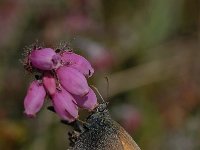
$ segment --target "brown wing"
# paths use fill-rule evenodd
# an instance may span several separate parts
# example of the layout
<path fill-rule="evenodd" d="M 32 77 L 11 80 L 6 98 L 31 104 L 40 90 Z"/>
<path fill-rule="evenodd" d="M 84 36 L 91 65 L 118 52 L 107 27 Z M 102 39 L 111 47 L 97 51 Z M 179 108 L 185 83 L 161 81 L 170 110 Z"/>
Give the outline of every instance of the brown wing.
<path fill-rule="evenodd" d="M 117 130 L 116 129 L 118 137 L 120 140 L 123 146 L 124 150 L 141 150 L 139 147 L 130 135 L 126 132 L 124 128 L 123 128 L 117 123 L 115 123 L 115 126 Z"/>
<path fill-rule="evenodd" d="M 109 117 L 109 115 L 101 115 L 103 116 L 94 117 L 94 121 L 93 119 L 90 127 L 88 128 L 82 133 L 80 135 L 75 142 L 73 147 L 70 148 L 70 150 L 140 150 L 140 149 L 129 134 L 116 122 Z"/>
<path fill-rule="evenodd" d="M 113 128 L 109 125 L 111 124 L 106 124 L 108 125 L 94 128 L 87 130 L 79 136 L 79 137 L 75 143 L 75 145 L 69 150 L 124 150 L 123 146 L 118 136 L 114 130 L 113 132 Z"/>

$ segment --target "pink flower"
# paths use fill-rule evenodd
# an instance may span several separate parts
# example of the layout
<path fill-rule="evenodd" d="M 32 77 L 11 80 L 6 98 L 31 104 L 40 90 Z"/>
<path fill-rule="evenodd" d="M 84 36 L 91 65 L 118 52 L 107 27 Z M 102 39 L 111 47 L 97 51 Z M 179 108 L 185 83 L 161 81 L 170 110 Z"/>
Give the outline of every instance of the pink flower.
<path fill-rule="evenodd" d="M 87 94 L 89 91 L 89 87 L 87 83 L 87 81 L 83 74 L 78 71 L 75 69 L 70 67 L 64 66 L 62 66 L 56 70 L 57 75 L 60 82 L 64 89 L 71 93 L 75 95 L 83 96 Z"/>
<path fill-rule="evenodd" d="M 50 72 L 45 72 L 42 79 L 43 83 L 43 84 L 45 88 L 48 93 L 48 94 L 52 95 L 55 94 L 56 90 L 56 80 L 55 79 Z"/>
<path fill-rule="evenodd" d="M 60 92 L 58 89 L 56 92 L 52 97 L 53 105 L 56 112 L 62 120 L 67 120 L 65 121 L 71 122 L 75 120 L 77 117 L 78 119 L 78 108 L 74 99 L 66 90 L 61 87 L 61 88 Z"/>
<path fill-rule="evenodd" d="M 86 77 L 90 77 L 94 74 L 94 70 L 89 62 L 83 57 L 72 52 L 66 51 L 60 52 L 56 52 L 50 48 L 44 48 L 40 49 L 32 50 L 26 58 L 25 58 L 23 63 L 25 68 L 26 69 L 31 72 L 35 71 L 40 74 L 39 78 L 42 79 L 41 84 L 38 80 L 31 83 L 24 101 L 25 113 L 27 115 L 30 117 L 34 117 L 41 108 L 43 104 L 46 95 L 51 98 L 53 105 L 55 111 L 61 119 L 70 122 L 72 122 L 78 118 L 78 107 L 84 108 L 89 110 L 93 110 L 97 105 L 97 98 L 94 92 L 88 85 Z"/>
<path fill-rule="evenodd" d="M 80 96 L 75 96 L 75 95 L 73 96 L 75 100 L 76 101 L 78 106 L 82 108 L 89 109 L 87 110 L 92 110 L 96 107 L 98 103 L 97 102 L 97 98 L 93 90 L 90 88 L 89 91 L 90 92 L 86 95 L 82 97 Z"/>
<path fill-rule="evenodd" d="M 62 61 L 67 64 L 69 63 L 69 66 L 74 68 L 81 72 L 81 73 L 87 77 L 91 77 L 93 75 L 94 71 L 94 70 L 89 62 L 83 57 L 79 55 L 72 52 L 67 51 L 63 53 L 62 56 Z"/>
<path fill-rule="evenodd" d="M 56 54 L 54 50 L 50 48 L 42 48 L 44 49 L 40 49 L 31 51 L 30 56 L 29 54 L 29 59 L 32 66 L 38 69 L 43 70 L 51 70 L 56 68 L 59 67 L 60 63 L 60 56 L 57 54 Z"/>
<path fill-rule="evenodd" d="M 45 98 L 46 93 L 44 87 L 36 80 L 37 81 L 33 81 L 30 85 L 28 89 L 27 94 L 24 101 L 25 114 L 30 117 L 34 117 L 35 116 L 38 111 L 39 113 L 39 111 L 43 105 Z"/>

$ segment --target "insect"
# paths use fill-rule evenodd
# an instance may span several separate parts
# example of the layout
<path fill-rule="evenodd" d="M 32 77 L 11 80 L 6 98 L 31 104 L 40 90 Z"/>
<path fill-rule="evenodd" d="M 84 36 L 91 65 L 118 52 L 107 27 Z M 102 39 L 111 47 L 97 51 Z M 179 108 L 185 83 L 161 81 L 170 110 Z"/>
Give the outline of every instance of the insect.
<path fill-rule="evenodd" d="M 117 122 L 112 119 L 107 108 L 107 103 L 105 102 L 100 104 L 92 114 L 88 116 L 85 123 L 82 123 L 78 121 L 78 120 L 74 122 L 72 126 L 74 127 L 74 131 L 69 133 L 69 138 L 71 147 L 67 150 L 141 150 L 132 138 Z"/>

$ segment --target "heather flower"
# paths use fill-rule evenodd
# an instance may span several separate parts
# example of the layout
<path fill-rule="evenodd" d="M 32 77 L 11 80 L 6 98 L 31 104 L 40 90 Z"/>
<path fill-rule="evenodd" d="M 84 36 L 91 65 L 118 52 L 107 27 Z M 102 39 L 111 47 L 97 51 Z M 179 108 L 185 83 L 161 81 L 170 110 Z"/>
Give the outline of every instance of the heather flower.
<path fill-rule="evenodd" d="M 56 68 L 59 67 L 60 63 L 60 56 L 57 54 L 56 54 L 54 50 L 50 48 L 44 48 L 42 49 L 32 50 L 29 55 L 28 57 L 30 62 L 32 66 L 32 67 L 42 70 L 51 70 Z"/>
<path fill-rule="evenodd" d="M 39 48 L 31 51 L 28 55 L 24 60 L 25 69 L 30 70 L 31 73 L 33 68 L 35 72 L 39 72 L 39 77 L 41 80 L 40 82 L 37 80 L 31 83 L 24 101 L 25 113 L 30 117 L 34 117 L 41 108 L 44 102 L 46 94 L 52 100 L 53 106 L 55 111 L 61 119 L 70 122 L 72 122 L 78 118 L 78 107 L 84 108 L 89 110 L 93 110 L 97 105 L 97 99 L 95 94 L 91 88 L 88 85 L 86 77 L 90 77 L 94 74 L 94 70 L 89 62 L 83 57 L 72 52 L 68 51 L 57 52 L 50 48 Z"/>
<path fill-rule="evenodd" d="M 43 83 L 44 86 L 48 94 L 52 95 L 55 94 L 56 90 L 56 80 L 55 79 L 50 72 L 45 72 L 42 79 Z"/>
<path fill-rule="evenodd" d="M 71 95 L 71 94 L 66 91 L 66 90 L 61 87 L 61 90 L 57 90 L 55 94 L 52 97 L 53 105 L 56 112 L 62 120 L 67 120 L 65 121 L 71 122 L 75 120 L 77 117 L 78 119 L 78 108 L 74 99 Z"/>
<path fill-rule="evenodd" d="M 44 88 L 42 84 L 40 83 L 38 83 L 40 82 L 36 80 L 34 81 L 30 84 L 30 85 L 28 89 L 27 94 L 24 101 L 25 114 L 30 117 L 35 117 L 36 113 L 39 112 L 39 111 L 43 105 L 46 93 Z"/>
<path fill-rule="evenodd" d="M 67 51 L 63 53 L 62 56 L 62 61 L 67 64 L 69 64 L 69 66 L 74 68 L 78 70 L 80 72 L 87 77 L 91 77 L 93 75 L 94 71 L 94 70 L 89 62 L 83 57 L 79 55 L 69 51 Z"/>
<path fill-rule="evenodd" d="M 97 102 L 97 98 L 93 90 L 90 88 L 88 94 L 84 96 L 80 97 L 82 96 L 75 96 L 75 95 L 73 96 L 76 102 L 79 107 L 84 108 L 89 110 L 93 110 L 97 105 L 98 104 Z"/>
<path fill-rule="evenodd" d="M 87 81 L 83 74 L 81 73 L 77 70 L 73 68 L 67 66 L 63 66 L 59 68 L 56 71 L 59 81 L 65 90 L 66 90 L 71 93 L 75 95 L 83 96 L 87 94 L 89 91 L 89 87 L 87 83 Z"/>

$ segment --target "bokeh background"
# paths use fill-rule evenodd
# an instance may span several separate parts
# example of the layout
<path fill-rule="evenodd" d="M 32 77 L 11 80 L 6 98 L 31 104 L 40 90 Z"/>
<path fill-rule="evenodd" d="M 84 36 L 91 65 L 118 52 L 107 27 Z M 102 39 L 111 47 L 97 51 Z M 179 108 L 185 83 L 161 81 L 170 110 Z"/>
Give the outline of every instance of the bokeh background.
<path fill-rule="evenodd" d="M 38 40 L 46 46 L 56 48 L 66 43 L 77 52 L 89 59 L 92 63 L 96 72 L 89 82 L 97 87 L 107 101 L 109 101 L 109 109 L 114 119 L 118 121 L 134 138 L 142 150 L 200 150 L 200 52 L 199 42 L 200 30 L 200 8 L 198 0 L 58 0 L 54 1 L 42 0 L 0 0 L 0 150 L 45 150 L 66 149 L 68 146 L 67 133 L 71 128 L 60 123 L 58 117 L 44 108 L 50 104 L 46 102 L 45 106 L 35 119 L 27 119 L 23 114 L 23 100 L 26 93 L 26 89 L 32 77 L 24 71 L 22 64 L 20 62 L 25 47 L 28 46 Z M 106 75 L 109 79 L 109 89 L 105 77 Z M 80 115 L 84 118 L 86 111 Z"/>

